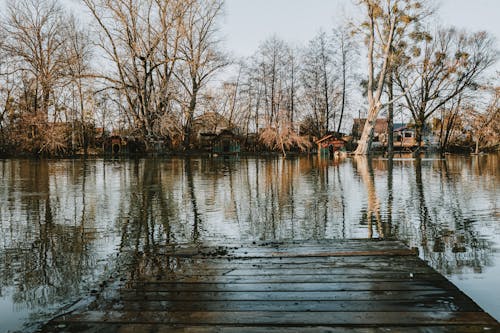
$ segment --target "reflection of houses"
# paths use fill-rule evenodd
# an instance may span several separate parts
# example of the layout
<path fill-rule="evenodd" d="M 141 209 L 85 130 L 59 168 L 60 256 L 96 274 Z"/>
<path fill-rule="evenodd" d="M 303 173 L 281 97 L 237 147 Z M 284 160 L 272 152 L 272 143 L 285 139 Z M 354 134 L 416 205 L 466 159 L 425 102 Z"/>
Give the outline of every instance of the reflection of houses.
<path fill-rule="evenodd" d="M 328 134 L 320 139 L 315 141 L 317 148 L 318 153 L 322 156 L 326 156 L 331 157 L 338 156 L 341 154 L 345 154 L 345 149 L 346 143 L 344 140 L 340 139 L 336 135 L 332 134 Z"/>

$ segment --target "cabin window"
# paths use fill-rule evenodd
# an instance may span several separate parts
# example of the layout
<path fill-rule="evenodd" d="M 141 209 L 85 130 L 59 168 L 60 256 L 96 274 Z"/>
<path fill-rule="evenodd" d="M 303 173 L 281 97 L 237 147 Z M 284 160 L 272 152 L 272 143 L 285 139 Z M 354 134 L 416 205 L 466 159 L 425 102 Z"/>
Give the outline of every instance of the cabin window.
<path fill-rule="evenodd" d="M 409 138 L 413 137 L 412 132 L 405 132 L 404 135 L 405 138 Z"/>

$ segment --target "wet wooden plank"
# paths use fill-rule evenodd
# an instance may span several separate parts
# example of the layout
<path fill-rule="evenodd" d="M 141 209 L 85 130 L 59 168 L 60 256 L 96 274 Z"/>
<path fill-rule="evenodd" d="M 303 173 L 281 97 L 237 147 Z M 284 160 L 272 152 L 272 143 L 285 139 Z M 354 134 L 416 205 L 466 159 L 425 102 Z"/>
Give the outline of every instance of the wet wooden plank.
<path fill-rule="evenodd" d="M 298 248 L 243 248 L 224 250 L 196 249 L 177 249 L 169 251 L 165 251 L 157 254 L 168 256 L 187 257 L 193 257 L 197 258 L 204 257 L 225 257 L 227 256 L 241 258 L 264 258 L 269 257 L 282 258 L 293 257 L 297 258 L 320 257 L 339 257 L 362 256 L 412 256 L 418 253 L 412 249 L 399 249 L 389 248 L 385 249 L 375 248 L 360 248 L 352 247 L 334 250 L 326 247 L 322 248 Z"/>
<path fill-rule="evenodd" d="M 282 283 L 294 282 L 297 283 L 320 282 L 328 283 L 341 282 L 362 282 L 417 281 L 442 281 L 446 280 L 443 276 L 436 273 L 400 273 L 388 272 L 384 273 L 346 274 L 339 273 L 310 275 L 310 273 L 298 275 L 282 274 L 260 274 L 260 272 L 250 275 L 202 275 L 199 271 L 197 275 L 182 275 L 176 274 L 168 275 L 158 274 L 155 276 L 149 276 L 129 283 L 137 287 L 145 283 L 167 283 L 171 282 L 194 283 Z"/>
<path fill-rule="evenodd" d="M 198 265 L 203 265 L 210 266 L 215 268 L 221 265 L 225 266 L 229 264 L 239 266 L 255 266 L 294 265 L 313 265 L 320 264 L 332 266 L 339 265 L 364 264 L 367 265 L 387 265 L 388 263 L 418 265 L 427 266 L 417 257 L 413 256 L 409 257 L 405 257 L 365 256 L 339 257 L 309 257 L 305 258 L 297 257 L 260 257 L 240 258 L 228 256 L 222 257 L 198 258 L 191 258 L 162 256 L 157 258 L 157 262 L 174 264 L 179 266 Z M 130 263 L 129 266 L 133 266 L 138 261 L 146 261 L 152 257 L 145 254 L 136 257 L 135 261 Z"/>
<path fill-rule="evenodd" d="M 192 326 L 156 324 L 132 323 L 121 324 L 111 323 L 72 323 L 53 325 L 53 327 L 46 327 L 45 333 L 64 333 L 75 332 L 98 333 L 156 333 L 160 332 L 179 333 L 272 333 L 280 332 L 295 333 L 383 333 L 394 332 L 417 333 L 491 333 L 496 332 L 494 326 L 480 325 L 420 326 L 413 327 L 409 326 L 393 326 L 389 329 L 385 327 L 356 327 L 334 326 L 295 327 L 293 326 L 280 327 L 272 326 Z"/>
<path fill-rule="evenodd" d="M 117 310 L 130 312 L 139 311 L 201 311 L 205 310 L 216 311 L 263 311 L 286 312 L 320 312 L 357 311 L 370 312 L 374 311 L 383 312 L 413 312 L 432 311 L 436 312 L 441 311 L 462 311 L 471 312 L 480 310 L 477 305 L 461 300 L 441 300 L 432 298 L 426 301 L 406 300 L 353 300 L 349 301 L 345 300 L 335 301 L 309 301 L 260 301 L 214 301 L 200 300 L 196 302 L 182 300 L 178 301 L 166 300 L 168 301 L 131 301 L 113 308 Z"/>
<path fill-rule="evenodd" d="M 241 269 L 286 267 L 290 268 L 347 267 L 387 267 L 398 266 L 406 268 L 412 266 L 428 268 L 426 264 L 414 257 L 408 257 L 406 261 L 403 257 L 365 256 L 341 257 L 316 257 L 308 258 L 292 257 L 242 258 L 237 258 L 229 257 L 223 257 L 203 259 L 195 258 L 173 258 L 166 257 L 158 262 L 163 263 L 167 263 L 174 264 L 176 268 L 205 266 L 212 269 L 225 268 L 229 266 Z M 137 261 L 147 261 L 149 257 L 145 256 Z M 130 266 L 137 264 L 133 263 Z"/>
<path fill-rule="evenodd" d="M 331 291 L 327 292 L 323 291 L 316 291 L 298 292 L 294 291 L 280 292 L 229 292 L 225 291 L 213 292 L 182 292 L 178 291 L 168 292 L 154 292 L 146 293 L 135 290 L 123 290 L 120 295 L 122 301 L 149 301 L 176 300 L 180 301 L 185 300 L 194 301 L 209 300 L 230 301 L 234 300 L 261 301 L 284 301 L 288 300 L 293 301 L 302 300 L 306 301 L 327 300 L 402 300 L 428 300 L 431 298 L 436 298 L 445 302 L 451 299 L 456 299 L 466 297 L 462 294 L 456 293 L 452 293 L 442 290 L 421 290 L 412 292 L 406 291 Z"/>
<path fill-rule="evenodd" d="M 400 325 L 402 321 L 407 325 L 454 325 L 458 324 L 481 325 L 495 325 L 496 323 L 490 316 L 483 312 L 459 312 L 453 311 L 431 312 L 375 312 L 307 312 L 303 313 L 291 312 L 256 311 L 233 312 L 207 311 L 143 311 L 139 312 L 113 311 L 102 312 L 98 311 L 87 311 L 81 314 L 76 314 L 61 321 L 65 322 L 82 321 L 92 323 L 108 322 L 113 323 L 125 323 L 129 322 L 150 324 L 199 325 L 273 325 L 277 326 L 290 325 L 304 326 L 317 325 Z"/>
<path fill-rule="evenodd" d="M 446 281 L 398 281 L 378 282 L 374 281 L 368 282 L 334 282 L 328 283 L 322 282 L 314 283 L 308 282 L 304 283 L 300 282 L 276 283 L 265 283 L 261 282 L 255 283 L 246 283 L 241 281 L 238 283 L 202 283 L 198 282 L 188 283 L 176 282 L 150 283 L 142 284 L 135 288 L 139 292 L 143 293 L 152 292 L 162 292 L 166 291 L 175 292 L 180 291 L 184 292 L 195 291 L 203 291 L 208 292 L 212 291 L 243 292 L 274 291 L 278 292 L 301 291 L 307 292 L 312 291 L 322 292 L 327 291 L 411 291 L 434 290 L 455 290 L 455 287 Z"/>
<path fill-rule="evenodd" d="M 339 267 L 325 268 L 313 268 L 307 269 L 279 267 L 266 269 L 253 268 L 251 269 L 240 269 L 236 267 L 232 268 L 229 266 L 225 268 L 212 269 L 208 268 L 193 268 L 179 269 L 171 272 L 173 274 L 180 276 L 190 276 L 202 274 L 206 276 L 252 276 L 256 274 L 275 275 L 308 275 L 312 274 L 316 275 L 347 274 L 351 275 L 356 274 L 361 276 L 366 274 L 381 273 L 399 273 L 403 274 L 430 273 L 427 267 L 409 267 L 405 269 L 404 267 L 390 267 L 386 268 L 368 267 L 354 268 L 356 267 L 346 268 Z M 168 272 L 164 272 L 165 276 Z M 149 274 L 147 271 L 145 275 Z"/>
<path fill-rule="evenodd" d="M 280 252 L 284 255 L 310 255 L 316 253 L 323 253 L 335 256 L 366 255 L 366 256 L 379 255 L 413 255 L 416 253 L 414 249 L 408 249 L 402 242 L 394 241 L 368 241 L 333 241 L 329 243 L 272 243 L 270 246 L 265 244 L 261 245 L 246 246 L 235 244 L 215 247 L 211 247 L 185 244 L 187 245 L 165 246 L 157 249 L 156 254 L 182 256 L 187 257 L 201 255 L 206 257 L 227 256 L 240 256 L 245 257 L 254 255 L 257 256 L 264 256 L 272 254 L 276 252 Z"/>

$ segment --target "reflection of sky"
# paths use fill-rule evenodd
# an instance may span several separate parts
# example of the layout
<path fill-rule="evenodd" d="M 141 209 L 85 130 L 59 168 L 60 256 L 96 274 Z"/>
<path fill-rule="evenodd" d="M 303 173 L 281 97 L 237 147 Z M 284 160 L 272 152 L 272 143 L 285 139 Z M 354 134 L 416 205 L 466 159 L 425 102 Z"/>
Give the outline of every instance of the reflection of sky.
<path fill-rule="evenodd" d="M 485 267 L 481 274 L 476 274 L 470 271 L 465 273 L 458 274 L 447 276 L 456 286 L 472 298 L 487 312 L 493 316 L 498 320 L 500 320 L 500 294 L 499 290 L 500 282 L 500 252 L 496 252 L 493 259 L 492 257 L 493 266 Z M 497 247 L 500 241 L 497 236 Z"/>
<path fill-rule="evenodd" d="M 0 299 L 0 329 L 4 330 L 7 332 L 11 329 L 19 328 L 27 318 L 25 313 L 17 309 L 12 300 L 13 288 L 3 288 L 2 286 L 2 291 Z"/>

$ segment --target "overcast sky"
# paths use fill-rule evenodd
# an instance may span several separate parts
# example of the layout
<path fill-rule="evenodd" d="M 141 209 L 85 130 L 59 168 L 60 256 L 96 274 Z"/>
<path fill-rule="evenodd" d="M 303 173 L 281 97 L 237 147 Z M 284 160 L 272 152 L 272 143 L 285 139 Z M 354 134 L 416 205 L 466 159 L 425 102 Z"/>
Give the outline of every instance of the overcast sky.
<path fill-rule="evenodd" d="M 359 11 L 353 6 L 354 0 L 226 0 L 225 16 L 222 20 L 221 27 L 227 48 L 236 56 L 249 56 L 256 51 L 260 42 L 274 34 L 292 44 L 303 45 L 315 35 L 319 30 L 330 31 L 333 26 L 341 24 L 345 17 L 352 17 Z M 497 37 L 497 46 L 500 39 L 500 20 L 497 16 L 500 12 L 500 0 L 435 0 L 435 4 L 440 4 L 438 12 L 440 23 L 474 31 L 481 30 L 487 30 Z"/>

